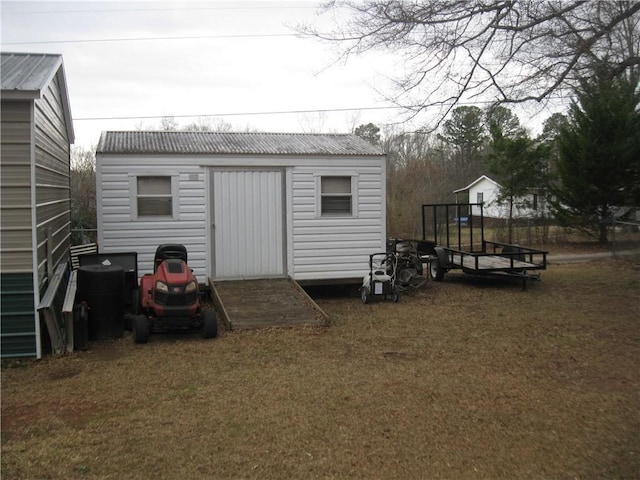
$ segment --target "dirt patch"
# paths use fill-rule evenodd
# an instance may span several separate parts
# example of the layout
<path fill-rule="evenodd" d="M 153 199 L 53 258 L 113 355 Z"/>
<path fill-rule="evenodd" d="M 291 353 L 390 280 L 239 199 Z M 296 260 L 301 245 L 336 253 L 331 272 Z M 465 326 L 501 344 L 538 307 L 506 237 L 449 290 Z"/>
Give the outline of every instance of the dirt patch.
<path fill-rule="evenodd" d="M 38 403 L 17 405 L 7 405 L 2 407 L 2 434 L 13 435 L 23 432 L 25 428 L 52 423 L 78 428 L 86 424 L 90 419 L 98 417 L 107 409 L 103 406 L 99 405 L 97 401 L 75 399 L 69 403 L 64 403 L 60 400 L 50 401 L 44 400 Z"/>
<path fill-rule="evenodd" d="M 70 378 L 75 376 L 82 372 L 83 368 L 79 366 L 63 366 L 62 368 L 54 369 L 47 373 L 47 376 L 52 380 L 60 380 Z"/>

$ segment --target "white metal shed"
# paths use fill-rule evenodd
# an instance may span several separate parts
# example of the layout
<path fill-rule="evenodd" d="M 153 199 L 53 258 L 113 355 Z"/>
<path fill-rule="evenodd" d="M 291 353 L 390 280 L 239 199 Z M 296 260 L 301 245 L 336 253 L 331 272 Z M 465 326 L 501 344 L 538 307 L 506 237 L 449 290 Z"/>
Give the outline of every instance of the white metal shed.
<path fill-rule="evenodd" d="M 137 251 L 140 274 L 151 271 L 154 250 L 160 243 L 182 243 L 188 248 L 190 266 L 202 283 L 209 277 L 219 280 L 289 276 L 301 283 L 349 282 L 361 278 L 368 268 L 368 254 L 386 249 L 385 156 L 381 149 L 354 135 L 132 131 L 128 132 L 103 132 L 98 146 L 96 174 L 97 190 L 98 240 L 101 252 Z"/>

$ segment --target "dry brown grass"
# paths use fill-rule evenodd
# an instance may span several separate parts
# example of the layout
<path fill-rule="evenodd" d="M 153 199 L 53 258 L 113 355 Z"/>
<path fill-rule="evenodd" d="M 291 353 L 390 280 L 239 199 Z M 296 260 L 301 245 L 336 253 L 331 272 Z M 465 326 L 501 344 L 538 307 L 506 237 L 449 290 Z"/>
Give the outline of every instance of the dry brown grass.
<path fill-rule="evenodd" d="M 364 306 L 356 296 L 321 295 L 317 302 L 333 318 L 330 328 L 294 329 L 226 333 L 214 342 L 194 336 L 153 336 L 149 345 L 134 345 L 130 337 L 93 346 L 89 352 L 25 363 L 4 363 L 2 373 L 2 479 L 133 478 L 218 478 L 507 479 L 640 478 L 640 272 L 637 261 L 601 261 L 578 265 L 553 265 L 526 291 L 509 284 L 450 274 L 442 284 L 430 282 L 420 291 L 402 298 L 399 304 L 379 302 Z"/>

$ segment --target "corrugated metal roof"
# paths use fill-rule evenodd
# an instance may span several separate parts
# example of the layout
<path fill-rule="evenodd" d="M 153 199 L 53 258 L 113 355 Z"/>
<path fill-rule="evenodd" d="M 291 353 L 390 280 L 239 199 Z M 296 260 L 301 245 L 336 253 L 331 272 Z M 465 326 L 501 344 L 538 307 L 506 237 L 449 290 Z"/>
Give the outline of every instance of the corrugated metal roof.
<path fill-rule="evenodd" d="M 3 99 L 16 100 L 36 100 L 41 98 L 43 92 L 57 75 L 61 92 L 63 105 L 62 105 L 69 142 L 74 143 L 75 137 L 63 61 L 61 54 L 19 53 L 0 52 L 0 79 L 1 95 Z"/>
<path fill-rule="evenodd" d="M 2 52 L 1 56 L 0 73 L 2 94 L 5 96 L 11 92 L 31 93 L 33 98 L 38 98 L 42 90 L 46 87 L 58 70 L 62 63 L 62 55 L 46 54 L 14 53 L 8 53 Z"/>
<path fill-rule="evenodd" d="M 241 154 L 250 155 L 383 155 L 382 149 L 353 134 L 311 134 L 289 133 L 233 133 L 199 132 L 147 131 L 110 131 L 102 133 L 97 149 L 97 153 L 118 154 Z"/>

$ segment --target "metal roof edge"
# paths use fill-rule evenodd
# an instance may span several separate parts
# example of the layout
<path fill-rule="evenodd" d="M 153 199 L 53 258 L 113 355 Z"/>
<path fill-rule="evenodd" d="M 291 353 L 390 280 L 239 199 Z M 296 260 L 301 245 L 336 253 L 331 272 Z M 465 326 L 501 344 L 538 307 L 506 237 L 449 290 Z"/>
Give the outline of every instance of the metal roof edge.
<path fill-rule="evenodd" d="M 334 153 L 328 152 L 305 152 L 301 151 L 283 152 L 261 152 L 257 151 L 247 152 L 222 151 L 214 152 L 182 152 L 160 151 L 144 149 L 125 151 L 114 151 L 107 148 L 108 137 L 112 135 L 119 135 L 136 134 L 140 135 L 151 134 L 159 134 L 169 136 L 191 134 L 196 134 L 203 137 L 210 136 L 221 136 L 256 137 L 260 136 L 273 137 L 323 137 L 327 138 L 336 137 L 353 137 L 358 138 L 363 142 L 367 141 L 352 133 L 320 133 L 278 132 L 236 132 L 192 131 L 138 130 L 109 130 L 102 131 L 95 152 L 105 155 L 173 155 L 177 153 L 181 155 L 206 156 L 236 155 L 241 156 L 288 156 L 303 155 L 316 157 L 330 155 L 334 156 L 361 157 L 386 157 L 387 153 L 380 145 L 369 145 L 377 151 L 351 153 L 347 152 Z"/>
<path fill-rule="evenodd" d="M 2 90 L 0 94 L 0 98 L 3 100 L 35 100 L 41 97 L 41 90 Z"/>
<path fill-rule="evenodd" d="M 4 52 L 3 50 L 2 55 L 22 55 L 27 56 L 31 55 L 36 56 L 55 58 L 56 60 L 54 64 L 37 90 L 2 90 L 1 95 L 2 99 L 11 100 L 37 100 L 42 98 L 42 93 L 51 83 L 56 76 L 60 74 L 60 82 L 63 112 L 64 115 L 69 144 L 73 144 L 75 140 L 75 134 L 73 126 L 73 119 L 71 114 L 70 103 L 62 54 L 22 52 Z"/>
<path fill-rule="evenodd" d="M 489 181 L 498 187 L 501 188 L 500 184 L 499 184 L 495 181 L 489 177 L 483 174 L 468 185 L 467 186 L 453 191 L 452 193 L 457 193 L 462 192 L 468 190 L 476 184 L 480 182 L 481 180 L 485 179 Z"/>
<path fill-rule="evenodd" d="M 70 144 L 74 144 L 75 140 L 75 133 L 73 125 L 73 118 L 71 112 L 70 100 L 69 96 L 65 70 L 62 55 L 60 55 L 60 61 L 56 73 L 60 75 L 60 80 L 61 92 L 63 100 L 63 109 L 66 120 L 67 132 Z M 51 81 L 54 77 L 52 75 Z"/>

